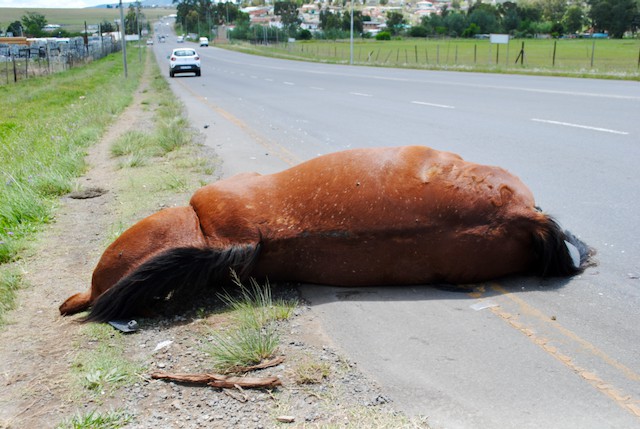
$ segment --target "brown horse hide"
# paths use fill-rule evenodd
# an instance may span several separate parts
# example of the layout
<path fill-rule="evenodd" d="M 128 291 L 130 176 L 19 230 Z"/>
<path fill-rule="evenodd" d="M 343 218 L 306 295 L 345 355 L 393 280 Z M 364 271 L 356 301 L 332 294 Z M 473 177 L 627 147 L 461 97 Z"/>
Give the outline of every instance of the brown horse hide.
<path fill-rule="evenodd" d="M 322 156 L 272 175 L 244 174 L 203 187 L 194 194 L 188 207 L 165 210 L 141 221 L 128 230 L 106 250 L 94 273 L 91 291 L 71 298 L 59 309 L 65 315 L 94 306 L 88 320 L 104 321 L 137 313 L 151 302 L 179 290 L 222 281 L 231 268 L 252 277 L 346 286 L 478 282 L 518 273 L 545 275 L 571 275 L 581 271 L 587 261 L 589 249 L 569 233 L 563 232 L 551 218 L 537 209 L 531 192 L 518 178 L 503 169 L 466 162 L 457 155 L 424 147 L 414 146 L 351 150 Z"/>

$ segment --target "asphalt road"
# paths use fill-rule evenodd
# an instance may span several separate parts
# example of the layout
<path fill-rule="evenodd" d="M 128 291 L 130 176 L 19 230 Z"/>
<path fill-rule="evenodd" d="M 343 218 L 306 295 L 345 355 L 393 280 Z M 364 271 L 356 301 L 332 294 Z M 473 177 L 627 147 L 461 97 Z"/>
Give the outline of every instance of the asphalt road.
<path fill-rule="evenodd" d="M 403 70 L 314 64 L 248 56 L 211 47 L 198 49 L 202 58 L 202 78 L 187 76 L 171 79 L 172 88 L 185 105 L 190 119 L 222 157 L 225 176 L 243 171 L 274 172 L 320 154 L 356 147 L 418 144 L 455 152 L 472 161 L 503 166 L 523 179 L 533 191 L 539 206 L 555 216 L 559 222 L 597 250 L 598 265 L 569 280 L 543 280 L 535 278 L 513 278 L 477 285 L 471 294 L 429 286 L 350 289 L 307 285 L 300 287 L 336 344 L 384 387 L 397 406 L 408 413 L 427 416 L 432 428 L 640 428 L 640 220 L 638 213 L 640 198 L 640 86 L 638 82 Z M 172 38 L 154 47 L 163 71 L 169 72 L 166 57 L 176 41 Z"/>

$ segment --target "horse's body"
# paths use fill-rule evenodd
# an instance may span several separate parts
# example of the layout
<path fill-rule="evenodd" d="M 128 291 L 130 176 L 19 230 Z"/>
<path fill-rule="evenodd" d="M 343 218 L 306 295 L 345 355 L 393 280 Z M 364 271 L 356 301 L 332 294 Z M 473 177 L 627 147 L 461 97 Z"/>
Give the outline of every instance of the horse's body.
<path fill-rule="evenodd" d="M 545 275 L 571 275 L 581 271 L 588 257 L 588 248 L 570 234 L 563 232 L 551 218 L 537 209 L 531 192 L 520 180 L 503 169 L 466 162 L 456 155 L 421 147 L 352 150 L 323 156 L 273 175 L 244 174 L 203 187 L 192 196 L 190 206 L 163 210 L 141 221 L 126 231 L 106 250 L 94 272 L 91 290 L 69 298 L 60 308 L 61 314 L 71 314 L 94 306 L 88 320 L 105 321 L 138 313 L 154 299 L 161 298 L 181 288 L 190 288 L 221 280 L 233 268 L 246 276 L 335 285 L 376 285 L 477 282 L 517 273 Z M 580 252 L 580 258 L 572 258 L 566 241 L 572 242 Z"/>

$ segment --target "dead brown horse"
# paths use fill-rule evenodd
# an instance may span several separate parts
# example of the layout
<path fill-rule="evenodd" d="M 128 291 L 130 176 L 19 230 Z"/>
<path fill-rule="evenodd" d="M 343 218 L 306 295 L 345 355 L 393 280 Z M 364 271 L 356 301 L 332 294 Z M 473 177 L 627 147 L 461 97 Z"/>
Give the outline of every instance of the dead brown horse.
<path fill-rule="evenodd" d="M 228 280 L 231 268 L 245 276 L 277 280 L 348 286 L 478 282 L 518 273 L 527 273 L 544 276 L 570 276 L 583 270 L 589 256 L 589 248 L 569 233 L 561 230 L 553 219 L 536 209 L 532 193 L 519 179 L 503 169 L 466 162 L 456 155 L 422 146 L 350 150 L 319 157 L 273 175 L 244 174 L 203 187 L 194 194 L 188 207 L 166 209 L 142 220 L 123 233 L 104 253 L 93 274 L 91 290 L 71 296 L 60 307 L 61 314 L 71 314 L 92 308 L 87 321 L 106 321 L 128 317 L 147 310 L 152 303 L 180 292 Z"/>

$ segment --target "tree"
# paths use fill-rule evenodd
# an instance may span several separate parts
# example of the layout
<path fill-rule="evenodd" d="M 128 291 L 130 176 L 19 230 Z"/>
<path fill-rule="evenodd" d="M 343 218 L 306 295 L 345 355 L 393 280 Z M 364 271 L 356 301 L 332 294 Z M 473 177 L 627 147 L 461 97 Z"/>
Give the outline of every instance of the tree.
<path fill-rule="evenodd" d="M 9 33 L 13 33 L 14 36 L 22 36 L 23 34 L 23 30 L 22 25 L 20 21 L 14 21 L 14 22 L 10 24 L 7 28 L 6 32 Z"/>
<path fill-rule="evenodd" d="M 469 24 L 476 24 L 480 29 L 480 33 L 495 33 L 500 31 L 500 26 L 498 20 L 499 14 L 497 9 L 492 5 L 481 3 L 476 3 L 473 7 L 469 9 L 467 20 Z"/>
<path fill-rule="evenodd" d="M 403 27 L 406 23 L 403 14 L 399 12 L 392 11 L 387 14 L 386 21 L 387 27 L 393 35 L 397 35 L 402 31 Z"/>
<path fill-rule="evenodd" d="M 542 18 L 553 23 L 557 23 L 561 21 L 567 9 L 567 0 L 537 0 L 538 3 L 542 11 Z"/>
<path fill-rule="evenodd" d="M 129 4 L 129 8 L 127 13 L 125 17 L 125 34 L 138 34 L 138 21 L 142 19 L 143 15 L 140 9 L 140 3 L 138 2 Z M 138 7 L 134 6 L 134 4 L 138 4 Z"/>
<path fill-rule="evenodd" d="M 585 24 L 586 20 L 584 12 L 580 6 L 575 5 L 568 8 L 563 18 L 562 22 L 567 33 L 577 33 L 581 31 Z"/>
<path fill-rule="evenodd" d="M 45 35 L 43 28 L 47 25 L 47 21 L 44 15 L 36 12 L 28 12 L 21 18 L 23 26 L 22 27 L 25 35 L 32 37 L 41 37 Z"/>
<path fill-rule="evenodd" d="M 341 29 L 341 12 L 334 13 L 328 10 L 321 10 L 319 19 L 320 21 L 320 26 L 324 31 L 336 29 Z"/>
<path fill-rule="evenodd" d="M 362 12 L 354 10 L 353 13 L 354 33 L 361 34 L 363 31 L 363 19 Z M 349 11 L 349 13 L 345 12 L 342 16 L 342 22 L 341 29 L 345 31 L 350 31 L 351 21 L 351 15 Z"/>
<path fill-rule="evenodd" d="M 638 14 L 638 3 L 634 0 L 589 0 L 590 10 L 588 15 L 592 22 L 593 28 L 597 31 L 607 31 L 611 37 L 618 38 L 622 38 L 625 32 L 634 29 L 634 21 Z"/>
<path fill-rule="evenodd" d="M 296 2 L 286 1 L 276 1 L 274 5 L 274 14 L 280 17 L 284 28 L 288 29 L 290 34 L 295 34 L 301 22 L 301 21 L 298 15 L 298 8 Z"/>
<path fill-rule="evenodd" d="M 101 31 L 104 33 L 108 33 L 115 32 L 116 30 L 115 26 L 112 22 L 105 20 L 100 24 Z"/>
<path fill-rule="evenodd" d="M 444 19 L 444 25 L 447 27 L 449 36 L 461 36 L 467 26 L 467 20 L 463 14 L 455 12 L 450 12 Z"/>

